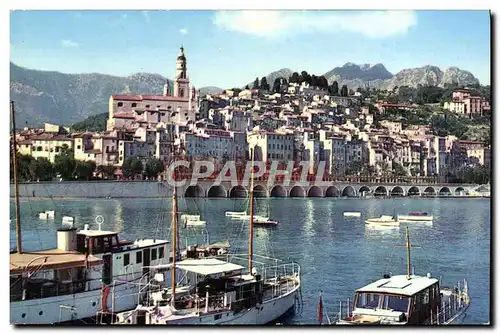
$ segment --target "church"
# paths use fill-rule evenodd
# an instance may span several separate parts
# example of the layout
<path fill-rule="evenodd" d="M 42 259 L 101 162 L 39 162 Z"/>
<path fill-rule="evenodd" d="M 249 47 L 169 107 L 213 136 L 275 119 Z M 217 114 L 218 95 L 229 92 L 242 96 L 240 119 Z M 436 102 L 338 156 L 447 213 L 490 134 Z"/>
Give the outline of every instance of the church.
<path fill-rule="evenodd" d="M 109 100 L 109 111 L 107 123 L 107 131 L 136 128 L 138 124 L 145 123 L 149 126 L 154 127 L 169 124 L 173 124 L 186 125 L 191 122 L 195 122 L 196 112 L 198 109 L 198 93 L 193 86 L 190 90 L 190 85 L 187 70 L 187 60 L 184 52 L 184 48 L 181 46 L 179 55 L 176 62 L 176 73 L 173 84 L 173 93 L 171 90 L 171 85 L 168 79 L 164 86 L 163 95 L 158 96 L 154 95 L 112 95 Z"/>

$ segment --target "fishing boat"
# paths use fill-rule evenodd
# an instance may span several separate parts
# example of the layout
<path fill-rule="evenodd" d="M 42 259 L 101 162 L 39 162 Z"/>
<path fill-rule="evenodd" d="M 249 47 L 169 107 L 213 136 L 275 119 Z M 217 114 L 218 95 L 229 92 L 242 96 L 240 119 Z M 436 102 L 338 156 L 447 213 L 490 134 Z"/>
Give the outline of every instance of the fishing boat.
<path fill-rule="evenodd" d="M 115 324 L 174 324 L 178 325 L 211 324 L 231 325 L 235 324 L 252 325 L 266 324 L 278 319 L 294 307 L 300 295 L 300 266 L 296 263 L 283 263 L 279 260 L 253 254 L 253 168 L 252 171 L 250 197 L 249 244 L 247 258 L 237 254 L 227 255 L 221 258 L 196 258 L 179 260 L 176 249 L 177 227 L 177 217 L 175 203 L 172 221 L 172 262 L 167 265 L 151 266 L 151 277 L 155 278 L 150 282 L 147 296 L 135 310 L 118 313 Z M 166 283 L 165 273 L 170 270 L 170 282 Z M 248 268 L 237 262 L 241 260 L 247 262 Z M 176 190 L 174 186 L 173 202 L 176 203 Z"/>
<path fill-rule="evenodd" d="M 428 215 L 428 213 L 424 212 L 414 211 L 416 212 L 411 212 L 410 211 L 408 215 L 398 215 L 396 219 L 400 222 L 431 222 L 433 221 L 433 217 L 432 215 Z"/>
<path fill-rule="evenodd" d="M 234 217 L 243 216 L 247 216 L 247 215 L 246 211 L 239 212 L 227 211 L 225 214 L 226 217 Z"/>
<path fill-rule="evenodd" d="M 365 223 L 372 226 L 391 227 L 397 227 L 400 225 L 398 220 L 394 220 L 393 216 L 383 215 L 379 218 L 375 218 L 367 219 Z"/>
<path fill-rule="evenodd" d="M 185 224 L 186 226 L 195 227 L 205 227 L 206 225 L 206 221 L 198 220 L 186 220 Z"/>
<path fill-rule="evenodd" d="M 255 226 L 262 227 L 275 227 L 279 225 L 279 222 L 277 221 L 265 220 L 263 221 L 255 221 L 254 224 Z"/>
<path fill-rule="evenodd" d="M 359 212 L 344 212 L 344 217 L 360 217 L 361 215 L 361 213 Z"/>
<path fill-rule="evenodd" d="M 79 232 L 70 221 L 56 231 L 57 246 L 53 249 L 30 251 L 23 248 L 22 241 L 17 157 L 13 148 L 13 159 L 15 202 L 16 247 L 10 254 L 10 323 L 15 324 L 50 324 L 84 320 L 95 316 L 98 310 L 108 310 L 113 303 L 113 311 L 124 311 L 136 307 L 138 290 L 137 285 L 127 283 L 138 281 L 144 274 L 143 267 L 168 263 L 165 257 L 168 241 L 157 239 L 143 239 L 132 242 L 120 239 L 117 232 L 101 230 L 101 226 L 104 220 L 101 216 L 95 217 L 99 229 L 90 229 L 88 223 Z M 11 101 L 11 117 L 13 125 L 13 147 L 17 147 L 16 141 L 14 103 Z M 109 297 L 111 291 L 113 298 Z"/>
<path fill-rule="evenodd" d="M 428 273 L 424 277 L 410 273 L 411 264 L 410 249 L 415 246 L 411 245 L 407 226 L 406 231 L 406 243 L 403 247 L 407 248 L 407 275 L 394 275 L 386 274 L 382 278 L 356 290 L 352 305 L 349 300 L 343 305 L 341 301 L 339 312 L 335 315 L 333 323 L 341 325 L 446 325 L 460 323 L 463 319 L 470 304 L 470 297 L 468 293 L 468 285 L 466 280 L 453 287 L 441 287 L 441 280 L 433 277 Z"/>

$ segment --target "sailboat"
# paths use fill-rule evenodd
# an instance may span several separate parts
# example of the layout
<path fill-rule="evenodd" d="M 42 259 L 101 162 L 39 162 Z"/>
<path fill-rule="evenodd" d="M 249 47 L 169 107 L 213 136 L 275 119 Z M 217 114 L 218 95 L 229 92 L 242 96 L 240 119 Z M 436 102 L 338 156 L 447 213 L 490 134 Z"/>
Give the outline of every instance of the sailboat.
<path fill-rule="evenodd" d="M 348 299 L 343 309 L 342 301 L 334 323 L 341 325 L 377 324 L 382 325 L 446 325 L 459 323 L 463 319 L 470 304 L 470 297 L 468 293 L 468 285 L 466 280 L 453 287 L 442 287 L 439 279 L 431 277 L 429 273 L 425 276 L 421 276 L 410 273 L 411 264 L 410 251 L 412 247 L 409 236 L 408 227 L 406 227 L 406 239 L 407 259 L 407 275 L 386 275 L 382 278 L 356 290 L 352 305 Z"/>
<path fill-rule="evenodd" d="M 96 217 L 97 229 L 90 229 L 89 224 L 85 224 L 84 229 L 79 231 L 73 227 L 73 221 L 65 221 L 57 231 L 57 247 L 53 249 L 27 251 L 22 247 L 18 173 L 17 163 L 14 102 L 11 102 L 11 114 L 13 129 L 13 158 L 15 201 L 16 248 L 10 255 L 10 323 L 15 324 L 49 324 L 89 320 L 94 317 L 99 310 L 105 313 L 122 311 L 135 308 L 137 304 L 138 285 L 125 283 L 138 282 L 144 275 L 144 267 L 168 263 L 166 248 L 169 241 L 157 239 L 141 239 L 133 242 L 119 239 L 118 232 L 102 230 L 101 226 L 105 220 L 100 216 Z"/>
<path fill-rule="evenodd" d="M 151 266 L 151 271 L 155 272 L 147 298 L 134 310 L 117 314 L 116 324 L 160 324 L 193 325 L 197 324 L 228 325 L 238 324 L 249 325 L 258 325 L 270 323 L 292 310 L 299 299 L 301 282 L 300 267 L 297 263 L 284 263 L 280 260 L 253 254 L 253 170 L 252 168 L 250 197 L 249 244 L 247 258 L 234 253 L 229 262 L 229 254 L 223 258 L 188 259 L 177 261 L 176 240 L 177 226 L 176 199 L 176 187 L 173 193 L 174 210 L 172 222 L 172 261 L 169 265 Z M 166 271 L 170 271 L 170 288 L 153 288 L 164 284 Z M 248 263 L 247 268 L 237 260 L 242 260 Z M 179 272 L 182 278 L 178 280 Z"/>

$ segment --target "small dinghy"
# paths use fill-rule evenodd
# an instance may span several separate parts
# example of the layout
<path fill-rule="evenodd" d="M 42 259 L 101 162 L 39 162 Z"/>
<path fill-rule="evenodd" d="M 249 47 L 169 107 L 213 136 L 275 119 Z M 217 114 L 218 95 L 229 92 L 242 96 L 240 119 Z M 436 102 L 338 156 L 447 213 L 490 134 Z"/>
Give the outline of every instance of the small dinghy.
<path fill-rule="evenodd" d="M 433 220 L 433 216 L 425 212 L 421 212 L 415 211 L 417 212 L 411 212 L 410 211 L 408 215 L 398 215 L 398 221 L 403 222 L 432 222 Z"/>
<path fill-rule="evenodd" d="M 392 216 L 383 215 L 379 218 L 375 218 L 367 219 L 365 223 L 372 226 L 391 227 L 398 227 L 399 225 L 399 221 L 394 220 Z"/>
<path fill-rule="evenodd" d="M 359 212 L 344 212 L 344 217 L 360 217 L 361 215 L 361 213 Z"/>
<path fill-rule="evenodd" d="M 55 218 L 55 211 L 45 211 L 45 213 L 47 216 L 47 218 L 51 219 Z"/>
<path fill-rule="evenodd" d="M 225 214 L 226 217 L 234 217 L 243 216 L 247 216 L 246 211 L 241 212 L 237 212 L 227 211 Z"/>
<path fill-rule="evenodd" d="M 186 222 L 186 226 L 193 227 L 202 227 L 206 226 L 206 221 L 198 220 L 187 220 Z"/>
<path fill-rule="evenodd" d="M 48 215 L 44 212 L 40 212 L 42 213 L 39 213 L 39 219 L 46 220 L 48 219 Z"/>
<path fill-rule="evenodd" d="M 261 227 L 276 227 L 280 224 L 279 223 L 278 221 L 265 220 L 267 221 L 254 221 L 253 224 L 254 226 Z"/>

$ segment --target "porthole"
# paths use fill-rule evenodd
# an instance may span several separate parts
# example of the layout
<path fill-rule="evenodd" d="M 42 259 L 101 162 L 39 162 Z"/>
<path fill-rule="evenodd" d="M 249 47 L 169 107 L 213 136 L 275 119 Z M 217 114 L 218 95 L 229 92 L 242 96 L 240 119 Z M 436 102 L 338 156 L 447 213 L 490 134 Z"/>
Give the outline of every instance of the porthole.
<path fill-rule="evenodd" d="M 96 306 L 96 302 L 94 301 L 92 304 L 93 308 L 94 307 Z"/>
<path fill-rule="evenodd" d="M 43 311 L 40 311 L 39 314 L 40 316 L 43 315 Z"/>
<path fill-rule="evenodd" d="M 24 318 L 26 317 L 26 313 L 22 313 L 21 317 Z"/>

